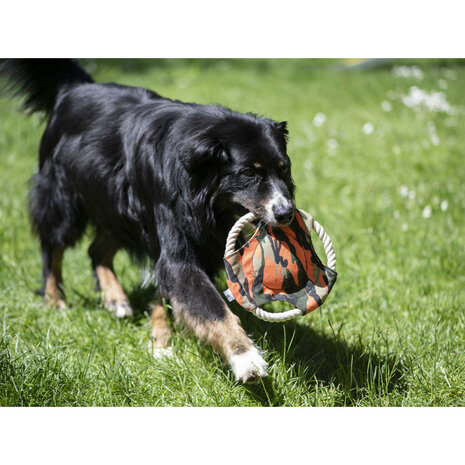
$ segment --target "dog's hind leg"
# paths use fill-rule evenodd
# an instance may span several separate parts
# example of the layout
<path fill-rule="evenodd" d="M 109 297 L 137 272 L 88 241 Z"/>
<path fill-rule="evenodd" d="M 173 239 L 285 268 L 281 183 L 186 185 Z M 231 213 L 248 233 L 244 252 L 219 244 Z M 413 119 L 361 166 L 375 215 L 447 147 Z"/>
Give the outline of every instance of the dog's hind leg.
<path fill-rule="evenodd" d="M 113 259 L 119 248 L 104 234 L 98 231 L 96 236 L 89 249 L 89 254 L 99 290 L 103 293 L 104 302 L 104 306 L 119 318 L 128 317 L 133 315 L 133 311 L 130 305 L 129 300 L 115 274 L 113 267 Z"/>
<path fill-rule="evenodd" d="M 33 177 L 33 184 L 30 195 L 30 208 L 32 224 L 40 239 L 43 263 L 43 287 L 40 292 L 44 297 L 44 303 L 60 308 L 65 308 L 65 304 L 62 286 L 62 265 L 63 255 L 66 248 L 75 244 L 83 234 L 87 222 L 87 218 L 81 207 L 77 196 L 72 192 L 61 168 L 52 164 L 51 160 L 46 160 L 38 173 Z"/>
<path fill-rule="evenodd" d="M 168 322 L 166 311 L 163 305 L 163 299 L 160 294 L 155 301 L 151 303 L 151 323 L 152 327 L 151 332 L 151 338 L 149 342 L 149 350 L 152 352 L 153 356 L 157 358 L 164 355 L 171 355 L 171 350 L 170 345 L 171 333 Z"/>
<path fill-rule="evenodd" d="M 48 249 L 43 249 L 42 256 L 43 254 L 43 270 L 44 286 L 43 288 L 44 304 L 51 305 L 57 308 L 66 308 L 66 304 L 64 300 L 62 281 L 62 270 L 63 250 L 59 249 L 50 250 Z"/>

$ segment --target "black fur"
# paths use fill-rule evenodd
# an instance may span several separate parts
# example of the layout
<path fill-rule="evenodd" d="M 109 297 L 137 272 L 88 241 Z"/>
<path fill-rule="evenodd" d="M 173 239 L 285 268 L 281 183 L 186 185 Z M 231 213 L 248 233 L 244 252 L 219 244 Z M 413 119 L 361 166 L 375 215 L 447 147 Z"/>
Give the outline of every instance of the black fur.
<path fill-rule="evenodd" d="M 149 258 L 153 264 L 157 283 L 163 295 L 185 303 L 194 317 L 205 319 L 222 319 L 224 312 L 221 297 L 211 283 L 211 277 L 221 268 L 226 236 L 237 214 L 250 210 L 268 222 L 266 206 L 274 188 L 293 203 L 294 188 L 290 174 L 290 161 L 286 153 L 287 124 L 250 114 L 241 114 L 220 106 L 207 106 L 167 99 L 150 90 L 113 84 L 98 84 L 73 60 L 8 60 L 1 65 L 0 74 L 7 78 L 10 89 L 25 97 L 25 108 L 31 112 L 44 111 L 49 119 L 40 144 L 39 169 L 33 180 L 30 201 L 32 222 L 41 242 L 45 275 L 52 250 L 68 248 L 80 239 L 89 221 L 114 249 L 124 248 L 138 259 Z"/>

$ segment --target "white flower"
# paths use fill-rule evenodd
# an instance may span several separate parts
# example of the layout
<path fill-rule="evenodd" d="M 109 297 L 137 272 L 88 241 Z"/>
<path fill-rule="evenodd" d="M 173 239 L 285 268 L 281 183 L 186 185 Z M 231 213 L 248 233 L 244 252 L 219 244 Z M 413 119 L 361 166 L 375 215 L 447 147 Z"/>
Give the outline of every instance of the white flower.
<path fill-rule="evenodd" d="M 368 135 L 372 134 L 374 130 L 374 125 L 372 123 L 368 122 L 366 122 L 363 126 L 363 132 Z"/>
<path fill-rule="evenodd" d="M 307 170 L 311 170 L 313 168 L 313 164 L 311 160 L 306 160 L 304 163 L 304 168 Z"/>
<path fill-rule="evenodd" d="M 401 185 L 399 191 L 400 189 L 400 195 L 403 197 L 407 197 L 409 193 L 408 187 L 404 185 Z"/>
<path fill-rule="evenodd" d="M 442 70 L 441 70 L 443 74 L 447 79 L 454 80 L 457 78 L 457 75 L 455 70 L 446 68 L 442 68 Z"/>
<path fill-rule="evenodd" d="M 328 142 L 328 147 L 334 149 L 336 149 L 339 145 L 337 140 L 335 139 L 329 139 Z"/>
<path fill-rule="evenodd" d="M 398 212 L 397 210 L 393 212 L 393 215 L 395 219 L 399 219 L 400 217 L 400 215 L 399 210 Z"/>
<path fill-rule="evenodd" d="M 431 122 L 428 122 L 428 130 L 430 137 L 431 142 L 434 146 L 438 146 L 440 142 L 440 140 L 436 132 L 436 128 L 433 122 L 429 121 Z"/>
<path fill-rule="evenodd" d="M 415 190 L 414 192 L 413 190 L 408 193 L 408 198 L 413 200 L 414 198 L 415 200 L 416 195 Z"/>
<path fill-rule="evenodd" d="M 334 156 L 339 145 L 337 140 L 335 139 L 329 139 L 327 143 L 328 147 L 328 153 L 330 156 Z"/>
<path fill-rule="evenodd" d="M 323 113 L 320 112 L 316 114 L 313 119 L 313 124 L 315 127 L 319 127 L 321 126 L 325 123 L 326 119 L 326 115 Z"/>
<path fill-rule="evenodd" d="M 408 229 L 408 225 L 407 223 L 403 223 L 401 226 L 402 231 L 407 231 Z"/>
<path fill-rule="evenodd" d="M 423 218 L 430 218 L 432 214 L 432 210 L 430 206 L 425 206 L 422 213 Z"/>
<path fill-rule="evenodd" d="M 388 101 L 383 101 L 381 104 L 381 106 L 382 110 L 386 112 L 390 112 L 392 110 L 392 106 L 390 102 Z"/>
<path fill-rule="evenodd" d="M 447 200 L 443 200 L 440 205 L 440 207 L 442 211 L 446 211 L 448 207 L 448 202 Z"/>
<path fill-rule="evenodd" d="M 438 82 L 439 87 L 444 90 L 448 88 L 448 84 L 447 83 L 444 79 L 440 79 Z"/>
<path fill-rule="evenodd" d="M 438 134 L 433 134 L 430 136 L 431 142 L 434 146 L 438 146 L 440 144 L 440 140 L 438 136 L 436 135 Z"/>
<path fill-rule="evenodd" d="M 444 93 L 442 92 L 437 92 L 433 91 L 429 93 L 415 86 L 411 86 L 408 94 L 401 97 L 402 102 L 407 106 L 417 111 L 424 110 L 435 112 L 443 112 L 448 114 L 452 114 L 456 111 L 448 102 Z"/>
<path fill-rule="evenodd" d="M 392 73 L 397 76 L 399 77 L 408 78 L 414 78 L 418 80 L 422 80 L 423 78 L 423 73 L 421 69 L 417 66 L 413 65 L 415 66 L 394 66 L 392 69 Z"/>

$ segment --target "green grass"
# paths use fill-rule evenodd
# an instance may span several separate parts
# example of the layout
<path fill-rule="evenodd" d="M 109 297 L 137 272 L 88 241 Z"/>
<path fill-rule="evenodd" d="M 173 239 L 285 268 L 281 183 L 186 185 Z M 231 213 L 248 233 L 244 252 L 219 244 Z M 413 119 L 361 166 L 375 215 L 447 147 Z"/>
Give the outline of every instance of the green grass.
<path fill-rule="evenodd" d="M 280 60 L 185 60 L 121 61 L 88 61 L 84 62 L 98 81 L 113 81 L 152 88 L 165 96 L 202 103 L 219 103 L 240 111 L 251 111 L 289 122 L 290 136 L 289 148 L 297 190 L 297 206 L 313 213 L 331 236 L 337 253 L 339 280 L 323 308 L 300 320 L 277 325 L 260 322 L 235 305 L 231 306 L 266 353 L 271 375 L 260 384 L 247 386 L 236 383 L 221 359 L 182 328 L 174 328 L 174 359 L 155 361 L 146 352 L 149 331 L 148 292 L 140 288 L 141 273 L 123 252 L 117 256 L 116 269 L 139 314 L 134 320 L 118 321 L 105 310 L 94 287 L 86 251 L 90 241 L 89 235 L 65 256 L 64 275 L 69 309 L 60 311 L 44 308 L 33 291 L 40 286 L 41 263 L 37 239 L 30 232 L 27 210 L 27 183 L 37 166 L 37 148 L 44 125 L 37 116 L 27 118 L 17 110 L 18 101 L 0 100 L 0 315 L 2 323 L 0 350 L 0 406 L 31 405 L 284 406 L 465 406 L 465 164 L 463 152 L 465 145 L 465 68 L 461 62 L 420 61 L 424 80 L 393 76 L 389 65 L 381 68 L 346 72 L 337 71 L 339 64 L 331 61 Z M 439 79 L 449 102 L 458 110 L 453 116 L 408 108 L 399 99 L 413 84 L 428 91 L 439 90 Z M 318 128 L 311 123 L 317 111 L 326 114 L 326 122 Z M 433 146 L 427 123 L 433 122 L 440 144 Z M 416 198 L 401 197 L 400 186 L 407 186 Z M 365 134 L 362 129 L 368 121 L 374 126 L 373 134 Z M 381 102 L 390 100 L 392 111 L 382 111 Z M 216 282 L 220 291 L 226 286 L 223 273 Z M 425 206 L 433 208 L 430 219 L 422 216 Z M 334 154 L 328 146 L 328 140 L 338 141 Z M 440 207 L 442 201 L 449 202 L 444 212 Z"/>

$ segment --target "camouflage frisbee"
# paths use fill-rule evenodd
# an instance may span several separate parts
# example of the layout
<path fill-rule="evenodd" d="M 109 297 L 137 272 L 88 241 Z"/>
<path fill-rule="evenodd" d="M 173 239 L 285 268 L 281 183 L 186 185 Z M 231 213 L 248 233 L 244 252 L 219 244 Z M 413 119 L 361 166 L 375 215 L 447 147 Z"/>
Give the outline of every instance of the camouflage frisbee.
<path fill-rule="evenodd" d="M 316 309 L 324 303 L 336 280 L 336 259 L 330 238 L 319 223 L 309 214 L 302 210 L 297 210 L 291 225 L 283 227 L 274 227 L 259 223 L 251 238 L 241 247 L 235 251 L 236 239 L 244 226 L 256 219 L 251 212 L 239 219 L 230 231 L 227 241 L 224 260 L 230 295 L 242 306 L 260 318 L 269 321 L 284 321 L 299 315 L 304 315 Z M 286 301 L 293 305 L 294 309 L 280 313 L 272 313 L 263 311 L 260 306 L 273 301 Z M 324 265 L 314 250 L 311 238 L 313 228 L 323 242 L 329 265 Z"/>

